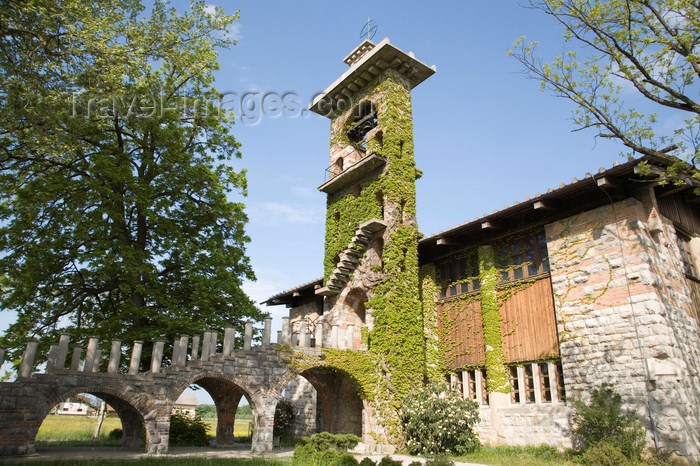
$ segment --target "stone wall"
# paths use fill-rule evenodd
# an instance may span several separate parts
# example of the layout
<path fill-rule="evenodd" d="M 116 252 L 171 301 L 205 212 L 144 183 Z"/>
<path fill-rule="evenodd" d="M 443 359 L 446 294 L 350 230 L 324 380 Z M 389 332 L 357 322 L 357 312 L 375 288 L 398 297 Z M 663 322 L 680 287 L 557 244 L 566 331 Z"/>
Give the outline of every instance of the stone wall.
<path fill-rule="evenodd" d="M 628 408 L 632 409 L 648 428 L 650 442 L 654 431 L 659 445 L 696 460 L 700 459 L 700 396 L 698 378 L 700 366 L 700 333 L 697 324 L 690 315 L 691 300 L 682 270 L 673 224 L 659 216 L 652 192 L 641 192 L 640 199 L 632 198 L 570 217 L 546 226 L 553 289 L 565 384 L 568 396 L 587 400 L 591 390 L 605 382 L 612 384 L 622 396 Z"/>
<path fill-rule="evenodd" d="M 316 391 L 310 382 L 301 376 L 297 376 L 293 381 L 288 384 L 285 390 L 284 396 L 291 401 L 294 408 L 295 417 L 293 431 L 295 436 L 309 436 L 316 432 L 317 406 L 317 398 Z"/>
<path fill-rule="evenodd" d="M 570 406 L 560 403 L 558 404 L 544 404 L 510 405 L 496 408 L 497 418 L 497 425 L 492 425 L 493 416 L 491 408 L 487 406 L 480 408 L 481 422 L 477 425 L 476 430 L 482 443 L 488 443 L 512 445 L 533 445 L 546 444 L 559 448 L 568 448 L 572 446 L 570 421 L 572 410 Z"/>

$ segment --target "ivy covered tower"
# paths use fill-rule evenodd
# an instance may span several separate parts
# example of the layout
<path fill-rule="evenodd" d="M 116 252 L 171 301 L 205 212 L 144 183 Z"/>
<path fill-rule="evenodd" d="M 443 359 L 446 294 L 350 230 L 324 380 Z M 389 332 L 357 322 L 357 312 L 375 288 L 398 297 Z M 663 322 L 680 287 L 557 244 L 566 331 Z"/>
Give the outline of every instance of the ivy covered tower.
<path fill-rule="evenodd" d="M 315 290 L 316 295 L 324 297 L 322 323 L 333 330 L 323 342 L 323 347 L 357 350 L 374 365 L 381 377 L 371 383 L 377 397 L 384 390 L 395 394 L 381 403 L 390 407 L 411 387 L 423 379 L 423 328 L 419 301 L 415 180 L 421 176 L 415 166 L 411 101 L 411 90 L 433 74 L 436 70 L 416 59 L 411 52 L 405 53 L 384 39 L 377 45 L 367 39 L 344 59 L 351 68 L 312 102 L 311 110 L 331 119 L 330 159 L 326 180 L 319 188 L 327 197 L 324 273 L 322 286 Z M 352 375 L 353 367 L 340 367 Z"/>

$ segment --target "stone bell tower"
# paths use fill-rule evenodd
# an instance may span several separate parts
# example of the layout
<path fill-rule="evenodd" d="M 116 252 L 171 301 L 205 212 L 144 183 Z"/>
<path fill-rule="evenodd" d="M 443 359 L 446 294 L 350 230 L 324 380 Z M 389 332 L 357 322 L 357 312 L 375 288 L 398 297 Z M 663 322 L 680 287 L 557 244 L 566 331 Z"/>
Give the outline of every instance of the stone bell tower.
<path fill-rule="evenodd" d="M 367 334 L 373 329 L 374 319 L 371 298 L 379 294 L 387 295 L 387 281 L 398 280 L 405 282 L 417 296 L 417 230 L 415 206 L 415 181 L 420 175 L 414 164 L 411 103 L 411 90 L 434 73 L 435 69 L 416 59 L 412 52 L 405 53 L 385 39 L 376 44 L 366 39 L 344 59 L 350 68 L 311 103 L 310 110 L 331 119 L 330 162 L 326 172 L 326 180 L 318 189 L 327 194 L 327 209 L 323 284 L 314 292 L 324 297 L 323 320 L 339 334 L 329 336 L 328 346 L 355 349 L 368 349 Z"/>

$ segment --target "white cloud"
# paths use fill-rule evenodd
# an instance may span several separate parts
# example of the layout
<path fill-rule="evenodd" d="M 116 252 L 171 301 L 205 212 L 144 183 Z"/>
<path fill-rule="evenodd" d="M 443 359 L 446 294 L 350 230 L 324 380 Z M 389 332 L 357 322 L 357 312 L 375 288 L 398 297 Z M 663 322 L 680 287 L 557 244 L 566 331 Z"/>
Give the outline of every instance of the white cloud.
<path fill-rule="evenodd" d="M 292 205 L 276 202 L 263 202 L 259 203 L 249 204 L 248 209 L 248 213 L 251 224 L 255 223 L 270 226 L 279 226 L 288 224 L 295 225 L 300 225 L 317 224 L 324 218 L 323 211 L 317 207 Z"/>

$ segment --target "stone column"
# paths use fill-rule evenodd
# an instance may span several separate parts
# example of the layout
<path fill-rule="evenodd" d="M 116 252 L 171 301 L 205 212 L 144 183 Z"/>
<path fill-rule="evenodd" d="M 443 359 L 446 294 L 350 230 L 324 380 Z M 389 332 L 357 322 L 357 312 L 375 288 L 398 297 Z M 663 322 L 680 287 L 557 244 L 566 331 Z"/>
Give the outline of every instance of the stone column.
<path fill-rule="evenodd" d="M 277 342 L 278 344 L 282 344 L 282 331 L 280 330 L 281 331 L 277 331 Z"/>
<path fill-rule="evenodd" d="M 209 354 L 210 359 L 217 354 L 218 335 L 218 331 L 210 331 L 209 336 L 210 337 Z"/>
<path fill-rule="evenodd" d="M 118 369 L 120 361 L 121 355 L 121 340 L 112 340 L 109 361 L 108 366 L 107 373 L 116 373 Z"/>
<path fill-rule="evenodd" d="M 347 327 L 346 337 L 347 341 L 347 348 L 351 349 L 355 349 L 354 345 L 355 335 L 355 326 L 351 324 Z"/>
<path fill-rule="evenodd" d="M 339 348 L 338 341 L 338 325 L 336 324 L 332 324 L 331 331 L 331 348 Z"/>
<path fill-rule="evenodd" d="M 134 341 L 130 363 L 129 372 L 130 375 L 134 375 L 138 374 L 143 345 L 143 341 Z"/>
<path fill-rule="evenodd" d="M 281 339 L 278 343 L 285 345 L 289 345 L 290 343 L 290 332 L 289 317 L 283 317 L 282 320 L 282 330 Z"/>
<path fill-rule="evenodd" d="M 5 356 L 6 348 L 2 347 L 0 347 L 0 366 L 2 366 L 4 364 L 5 360 Z"/>
<path fill-rule="evenodd" d="M 181 335 L 179 341 L 180 350 L 179 352 L 178 359 L 176 362 L 177 366 L 182 367 L 186 367 L 187 357 L 187 349 L 188 345 L 189 337 L 188 335 Z"/>
<path fill-rule="evenodd" d="M 301 318 L 299 322 L 299 346 L 304 347 L 308 346 L 307 345 L 307 321 L 305 318 Z"/>
<path fill-rule="evenodd" d="M 99 367 L 101 360 L 102 354 L 102 350 L 101 348 L 97 348 L 95 352 L 95 356 L 93 361 L 92 372 L 99 372 Z"/>
<path fill-rule="evenodd" d="M 558 394 L 558 382 L 556 374 L 556 364 L 550 362 L 548 364 L 548 376 L 550 384 L 550 388 L 551 402 L 555 404 L 559 403 Z"/>
<path fill-rule="evenodd" d="M 232 327 L 226 327 L 224 332 L 224 336 L 223 351 L 224 356 L 230 356 L 234 348 L 235 338 L 235 329 Z"/>
<path fill-rule="evenodd" d="M 144 419 L 144 427 L 147 433 L 146 438 L 146 453 L 149 455 L 161 455 L 167 453 L 168 449 L 168 444 L 170 421 L 170 411 L 165 407 L 149 412 L 148 418 Z M 158 341 L 155 343 L 166 343 L 163 341 Z"/>
<path fill-rule="evenodd" d="M 264 323 L 264 327 L 262 337 L 262 346 L 268 346 L 270 345 L 271 333 L 271 326 L 272 318 L 267 317 L 269 318 L 265 318 Z"/>
<path fill-rule="evenodd" d="M 96 354 L 98 341 L 98 337 L 90 337 L 89 340 L 83 370 L 85 372 L 92 372 Z"/>
<path fill-rule="evenodd" d="M 526 391 L 525 376 L 524 367 L 520 366 L 517 366 L 517 371 L 519 391 L 519 400 L 520 404 L 526 404 Z"/>
<path fill-rule="evenodd" d="M 245 325 L 244 344 L 244 350 L 250 350 L 252 345 L 253 323 L 252 321 L 246 321 Z"/>
<path fill-rule="evenodd" d="M 199 335 L 195 335 L 192 340 L 191 355 L 191 359 L 193 362 L 197 361 L 197 360 L 199 356 L 199 351 L 200 337 Z"/>
<path fill-rule="evenodd" d="M 70 370 L 73 371 L 79 371 L 80 369 L 80 365 L 82 353 L 82 347 L 80 346 L 75 346 L 73 352 L 71 362 Z"/>
<path fill-rule="evenodd" d="M 56 357 L 58 350 L 58 344 L 51 344 L 47 355 L 47 359 L 45 373 L 49 374 L 54 372 L 56 361 Z"/>
<path fill-rule="evenodd" d="M 66 333 L 61 333 L 59 340 L 59 345 L 58 352 L 56 356 L 56 362 L 55 369 L 62 371 L 66 368 L 65 367 L 70 339 L 70 335 Z"/>
<path fill-rule="evenodd" d="M 21 359 L 18 375 L 19 378 L 26 378 L 31 376 L 32 372 L 38 344 L 38 341 L 34 340 L 30 340 L 27 344 L 25 350 Z"/>
<path fill-rule="evenodd" d="M 180 357 L 181 349 L 180 340 L 179 338 L 175 338 L 173 342 L 173 351 L 171 361 L 171 365 L 173 366 L 177 366 L 177 361 L 179 361 Z"/>
<path fill-rule="evenodd" d="M 273 436 L 274 414 L 277 400 L 267 395 L 257 397 L 253 404 L 254 427 L 251 451 L 254 453 L 259 453 L 271 451 L 273 446 Z"/>
<path fill-rule="evenodd" d="M 317 321 L 316 328 L 315 341 L 316 341 L 315 345 L 318 349 L 323 347 L 323 324 L 321 321 Z"/>
<path fill-rule="evenodd" d="M 531 364 L 533 377 L 534 389 L 535 399 L 535 403 L 539 404 L 542 403 L 542 396 L 540 382 L 540 369 L 538 363 Z"/>
<path fill-rule="evenodd" d="M 205 362 L 209 360 L 210 353 L 211 339 L 211 331 L 205 331 L 203 335 L 202 350 L 201 360 Z"/>
<path fill-rule="evenodd" d="M 151 362 L 151 373 L 160 373 L 161 371 L 162 362 L 163 354 L 163 350 L 165 342 L 162 340 L 155 340 L 154 344 Z"/>

